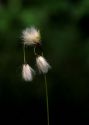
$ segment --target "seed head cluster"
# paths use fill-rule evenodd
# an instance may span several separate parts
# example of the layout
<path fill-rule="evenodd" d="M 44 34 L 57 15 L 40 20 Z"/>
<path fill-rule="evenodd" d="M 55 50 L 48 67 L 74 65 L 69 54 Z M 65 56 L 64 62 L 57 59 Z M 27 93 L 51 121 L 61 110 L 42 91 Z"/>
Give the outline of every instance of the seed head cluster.
<path fill-rule="evenodd" d="M 32 81 L 33 80 L 33 76 L 35 73 L 35 71 L 28 65 L 30 64 L 23 64 L 22 69 L 22 76 L 25 81 Z"/>
<path fill-rule="evenodd" d="M 41 38 L 40 31 L 33 27 L 29 28 L 26 28 L 26 29 L 22 31 L 22 38 L 25 46 L 29 46 L 33 45 L 34 48 L 37 47 L 38 43 L 39 45 L 41 41 Z M 39 73 L 47 74 L 45 73 L 47 73 L 50 68 L 51 70 L 51 66 L 50 65 L 45 58 L 41 55 L 36 54 L 36 65 L 38 69 Z M 35 73 L 35 72 L 31 67 L 30 65 L 29 67 L 29 64 L 24 63 L 22 67 L 22 78 L 26 81 L 32 81 L 33 80 L 33 76 Z M 24 54 L 24 58 L 25 60 L 25 56 Z M 25 51 L 25 48 L 24 49 Z"/>
<path fill-rule="evenodd" d="M 27 29 L 23 30 L 22 34 L 22 38 L 24 42 L 25 45 L 32 45 L 40 43 L 41 38 L 40 33 L 41 32 L 33 27 L 30 28 L 25 28 Z"/>
<path fill-rule="evenodd" d="M 44 57 L 42 56 L 38 56 L 36 59 L 36 64 L 38 68 L 39 72 L 44 74 L 48 72 L 48 71 L 51 67 Z"/>

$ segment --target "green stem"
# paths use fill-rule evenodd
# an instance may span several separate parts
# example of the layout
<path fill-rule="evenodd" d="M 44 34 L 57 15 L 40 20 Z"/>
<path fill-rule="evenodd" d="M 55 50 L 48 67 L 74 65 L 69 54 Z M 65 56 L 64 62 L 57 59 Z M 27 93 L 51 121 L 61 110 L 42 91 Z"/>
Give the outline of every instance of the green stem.
<path fill-rule="evenodd" d="M 43 53 L 42 51 L 42 55 L 43 57 Z"/>
<path fill-rule="evenodd" d="M 46 95 L 46 99 L 47 111 L 47 125 L 49 125 L 49 107 L 48 100 L 48 96 L 47 83 L 46 74 L 44 74 L 45 85 Z M 39 55 L 36 53 L 36 47 L 34 47 L 34 52 L 35 56 Z M 43 57 L 43 53 L 42 51 L 42 55 Z"/>
<path fill-rule="evenodd" d="M 23 51 L 24 61 L 24 65 L 26 62 L 25 51 L 25 43 L 23 46 Z"/>
<path fill-rule="evenodd" d="M 47 110 L 47 119 L 48 125 L 49 125 L 49 108 L 48 99 L 48 95 L 47 84 L 46 73 L 44 76 L 45 82 L 46 94 L 46 98 Z"/>
<path fill-rule="evenodd" d="M 37 56 L 39 55 L 36 53 L 36 46 L 34 46 L 34 55 Z"/>
<path fill-rule="evenodd" d="M 36 49 L 35 51 L 36 47 L 34 47 L 34 55 L 38 55 L 36 53 Z"/>

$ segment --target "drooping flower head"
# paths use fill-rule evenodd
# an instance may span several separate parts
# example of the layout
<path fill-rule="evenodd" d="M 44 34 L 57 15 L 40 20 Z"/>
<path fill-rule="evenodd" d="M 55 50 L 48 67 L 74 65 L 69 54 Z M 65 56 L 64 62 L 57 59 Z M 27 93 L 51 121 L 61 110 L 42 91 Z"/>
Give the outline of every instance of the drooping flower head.
<path fill-rule="evenodd" d="M 22 69 L 22 78 L 26 81 L 32 81 L 33 79 L 33 74 L 35 73 L 33 69 L 27 64 L 23 64 Z"/>
<path fill-rule="evenodd" d="M 42 56 L 38 56 L 36 59 L 36 64 L 40 73 L 46 74 L 51 67 L 44 57 Z"/>
<path fill-rule="evenodd" d="M 22 38 L 24 42 L 25 45 L 31 45 L 36 44 L 40 44 L 41 34 L 40 36 L 40 31 L 33 27 L 29 28 L 25 28 L 27 29 L 23 30 L 22 34 Z"/>

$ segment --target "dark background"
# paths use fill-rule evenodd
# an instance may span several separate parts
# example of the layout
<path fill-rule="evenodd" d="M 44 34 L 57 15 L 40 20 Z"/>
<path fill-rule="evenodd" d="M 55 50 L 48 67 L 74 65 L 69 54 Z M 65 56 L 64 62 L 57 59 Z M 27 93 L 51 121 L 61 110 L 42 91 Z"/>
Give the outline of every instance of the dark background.
<path fill-rule="evenodd" d="M 83 124 L 84 125 L 89 125 L 89 0 L 0 0 L 0 124 L 10 124 L 39 125 L 47 125 L 46 114 L 46 109 L 45 90 L 44 79 L 43 75 L 39 75 L 38 72 L 33 81 L 34 82 L 24 82 L 21 75 L 23 60 L 23 53 L 21 35 L 23 29 L 27 27 L 34 26 L 40 29 L 42 38 L 42 43 L 44 55 L 49 62 L 51 64 L 52 68 L 47 75 L 48 90 L 49 98 L 50 125 L 68 125 L 66 124 L 74 125 L 78 124 L 79 125 Z M 35 69 L 35 58 L 33 52 L 33 47 L 26 47 L 26 57 L 29 64 Z"/>

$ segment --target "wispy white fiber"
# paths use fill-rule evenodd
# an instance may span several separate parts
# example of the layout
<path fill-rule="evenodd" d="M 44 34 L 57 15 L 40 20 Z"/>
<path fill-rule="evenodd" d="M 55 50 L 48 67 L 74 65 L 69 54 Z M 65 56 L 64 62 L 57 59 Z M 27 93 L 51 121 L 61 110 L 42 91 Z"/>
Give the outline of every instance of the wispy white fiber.
<path fill-rule="evenodd" d="M 51 67 L 44 57 L 42 56 L 38 56 L 36 59 L 36 64 L 38 68 L 39 72 L 44 74 L 48 72 L 48 71 Z"/>
<path fill-rule="evenodd" d="M 31 45 L 39 43 L 40 41 L 41 36 L 40 35 L 40 31 L 33 27 L 29 28 L 25 28 L 27 29 L 23 30 L 22 34 L 22 38 L 24 42 L 25 45 Z"/>
<path fill-rule="evenodd" d="M 32 81 L 33 79 L 33 74 L 36 72 L 27 64 L 23 64 L 22 69 L 22 78 L 26 81 Z"/>

